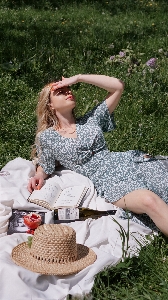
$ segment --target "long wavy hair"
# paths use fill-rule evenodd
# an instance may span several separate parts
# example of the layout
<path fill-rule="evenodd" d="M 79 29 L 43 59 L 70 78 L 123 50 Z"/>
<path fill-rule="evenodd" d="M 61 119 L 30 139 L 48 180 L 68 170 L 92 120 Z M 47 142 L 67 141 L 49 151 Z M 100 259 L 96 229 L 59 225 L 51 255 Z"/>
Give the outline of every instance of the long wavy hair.
<path fill-rule="evenodd" d="M 37 123 L 37 129 L 36 136 L 39 132 L 43 131 L 48 128 L 54 126 L 57 128 L 59 125 L 59 121 L 53 109 L 51 109 L 50 105 L 50 101 L 51 85 L 53 84 L 49 84 L 43 88 L 39 94 L 37 108 L 36 107 Z"/>
<path fill-rule="evenodd" d="M 34 145 L 32 146 L 31 157 L 32 158 L 36 160 L 36 147 L 38 144 L 38 137 L 40 133 L 50 127 L 55 126 L 56 128 L 59 127 L 59 121 L 54 111 L 50 107 L 50 96 L 52 83 L 48 83 L 50 84 L 45 85 L 43 89 L 41 91 L 38 96 L 38 101 L 36 109 L 37 123 L 37 128 L 36 132 L 35 141 Z"/>
<path fill-rule="evenodd" d="M 51 109 L 50 104 L 50 98 L 51 88 L 53 83 L 46 84 L 39 94 L 38 98 L 38 102 L 36 110 L 37 122 L 37 129 L 36 131 L 35 142 L 33 146 L 32 145 L 31 158 L 33 158 L 35 162 L 37 159 L 36 153 L 37 151 L 37 146 L 39 146 L 38 137 L 40 133 L 50 127 L 54 127 L 53 126 L 57 129 L 60 125 L 59 120 L 53 109 Z M 73 114 L 75 118 L 75 116 L 74 111 L 73 109 Z"/>

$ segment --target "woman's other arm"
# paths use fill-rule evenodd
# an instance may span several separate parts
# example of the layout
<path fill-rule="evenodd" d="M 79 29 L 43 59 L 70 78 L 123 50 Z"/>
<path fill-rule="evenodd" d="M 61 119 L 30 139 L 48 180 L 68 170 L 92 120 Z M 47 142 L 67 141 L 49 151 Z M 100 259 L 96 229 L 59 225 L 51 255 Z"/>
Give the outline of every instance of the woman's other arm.
<path fill-rule="evenodd" d="M 44 182 L 44 181 L 49 175 L 45 173 L 42 167 L 40 166 L 38 166 L 36 172 L 35 176 L 30 178 L 29 182 L 27 187 L 29 192 L 32 193 L 34 189 L 35 190 L 39 189 L 43 186 Z"/>

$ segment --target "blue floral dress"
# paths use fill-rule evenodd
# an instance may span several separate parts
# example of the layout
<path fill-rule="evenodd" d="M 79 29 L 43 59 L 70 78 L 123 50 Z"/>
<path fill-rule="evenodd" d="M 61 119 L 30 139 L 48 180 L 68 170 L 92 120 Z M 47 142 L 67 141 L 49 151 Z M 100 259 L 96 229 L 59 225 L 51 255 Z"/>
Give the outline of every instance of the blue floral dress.
<path fill-rule="evenodd" d="M 103 132 L 111 131 L 115 128 L 114 115 L 110 114 L 105 100 L 92 110 L 76 121 L 76 126 L 77 138 L 69 138 L 61 136 L 52 126 L 41 133 L 38 138 L 37 149 L 39 156 L 39 164 L 43 167 L 45 174 L 52 174 L 55 169 L 55 161 L 59 161 L 61 165 L 82 175 L 89 177 L 94 184 L 99 196 L 103 197 L 110 202 L 114 202 L 132 191 L 140 189 L 147 189 L 152 191 L 162 198 L 168 204 L 168 171 L 162 162 L 154 159 L 145 159 L 142 151 L 133 150 L 122 152 L 110 152 L 107 148 Z M 129 214 L 135 221 L 141 223 L 142 220 L 149 227 L 149 219 L 144 215 Z M 121 217 L 126 219 L 129 215 L 122 210 Z"/>

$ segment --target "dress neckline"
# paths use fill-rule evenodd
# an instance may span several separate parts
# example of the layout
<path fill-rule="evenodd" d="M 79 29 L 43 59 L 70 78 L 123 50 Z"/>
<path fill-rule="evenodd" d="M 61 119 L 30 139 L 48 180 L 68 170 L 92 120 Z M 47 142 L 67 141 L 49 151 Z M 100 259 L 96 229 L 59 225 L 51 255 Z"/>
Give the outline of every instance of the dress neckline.
<path fill-rule="evenodd" d="M 76 134 L 77 136 L 75 137 L 68 137 L 61 135 L 58 131 L 54 129 L 54 126 L 53 129 L 57 134 L 57 135 L 64 139 L 77 140 L 78 138 L 78 124 L 76 122 Z"/>

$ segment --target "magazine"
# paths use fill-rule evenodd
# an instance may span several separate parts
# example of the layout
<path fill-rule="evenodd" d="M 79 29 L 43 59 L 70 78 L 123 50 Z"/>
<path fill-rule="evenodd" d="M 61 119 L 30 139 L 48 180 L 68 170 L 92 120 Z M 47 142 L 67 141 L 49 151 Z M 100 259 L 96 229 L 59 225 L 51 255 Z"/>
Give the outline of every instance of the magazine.
<path fill-rule="evenodd" d="M 9 222 L 7 234 L 8 235 L 15 233 L 29 233 L 29 234 L 33 233 L 34 230 L 29 229 L 24 223 L 24 216 L 25 216 L 31 213 L 36 213 L 41 216 L 41 225 L 45 223 L 45 212 L 21 210 L 16 209 L 12 209 L 12 215 L 9 219 Z"/>
<path fill-rule="evenodd" d="M 31 194 L 28 199 L 28 201 L 51 210 L 64 207 L 78 207 L 89 189 L 86 186 L 82 185 L 77 185 L 65 188 L 66 189 L 61 189 L 61 188 L 59 184 L 55 182 L 55 178 L 49 178 L 49 179 L 45 181 L 45 183 L 40 190 L 34 190 Z"/>

